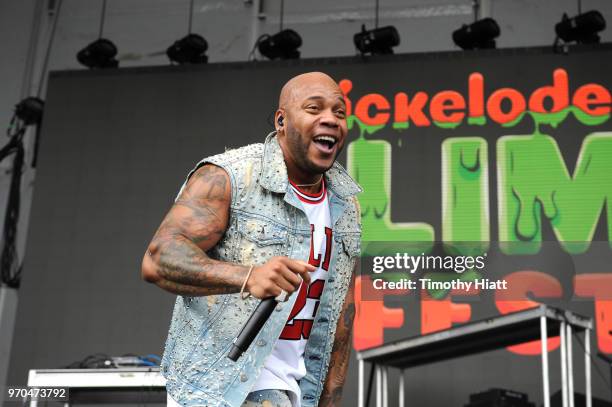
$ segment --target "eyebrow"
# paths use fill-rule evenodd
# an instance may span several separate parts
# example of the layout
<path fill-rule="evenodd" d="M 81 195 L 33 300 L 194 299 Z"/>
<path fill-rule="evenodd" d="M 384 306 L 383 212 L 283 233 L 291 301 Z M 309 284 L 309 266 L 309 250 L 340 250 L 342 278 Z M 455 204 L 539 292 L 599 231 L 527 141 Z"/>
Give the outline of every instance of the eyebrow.
<path fill-rule="evenodd" d="M 324 100 L 325 98 L 325 97 L 317 95 L 312 95 L 314 96 L 310 96 L 305 99 L 306 101 L 311 100 Z M 345 100 L 343 96 L 339 96 L 338 95 L 337 100 L 341 101 L 344 106 L 346 106 L 346 104 Z"/>

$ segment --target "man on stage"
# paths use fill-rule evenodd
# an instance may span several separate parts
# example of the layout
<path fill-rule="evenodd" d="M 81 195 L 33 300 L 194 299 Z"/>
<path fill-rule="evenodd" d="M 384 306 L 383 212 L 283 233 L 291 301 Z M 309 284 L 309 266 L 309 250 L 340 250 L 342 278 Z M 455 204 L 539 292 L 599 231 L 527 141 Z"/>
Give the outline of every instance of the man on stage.
<path fill-rule="evenodd" d="M 253 144 L 203 159 L 189 175 L 175 202 L 153 238 L 143 259 L 142 274 L 145 280 L 177 295 L 161 368 L 167 383 L 169 405 L 193 406 L 254 407 L 339 406 L 350 353 L 350 335 L 354 313 L 353 289 L 354 269 L 360 253 L 361 226 L 357 194 L 362 190 L 335 160 L 343 147 L 347 133 L 345 100 L 337 84 L 324 73 L 312 72 L 293 77 L 282 89 L 274 122 L 276 131 L 268 135 L 263 144 Z M 261 299 L 274 296 L 279 303 L 251 345 L 235 363 L 227 358 L 232 342 Z"/>

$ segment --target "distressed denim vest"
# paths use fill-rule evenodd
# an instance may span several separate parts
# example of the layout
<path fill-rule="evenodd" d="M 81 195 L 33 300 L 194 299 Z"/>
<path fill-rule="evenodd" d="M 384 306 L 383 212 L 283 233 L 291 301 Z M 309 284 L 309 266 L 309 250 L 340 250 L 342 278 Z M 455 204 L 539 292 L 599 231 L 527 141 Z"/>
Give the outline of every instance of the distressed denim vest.
<path fill-rule="evenodd" d="M 252 387 L 282 330 L 297 297 L 295 292 L 286 303 L 279 303 L 247 351 L 235 363 L 227 358 L 233 340 L 261 300 L 251 297 L 243 301 L 237 293 L 199 297 L 177 296 L 161 366 L 162 373 L 167 381 L 167 391 L 179 404 L 187 406 L 240 406 Z M 289 185 L 282 151 L 274 132 L 267 136 L 264 144 L 253 144 L 203 159 L 187 178 L 202 164 L 211 163 L 225 169 L 231 181 L 231 201 L 229 222 L 225 233 L 217 245 L 206 253 L 212 258 L 245 265 L 262 264 L 275 255 L 308 261 L 310 245 L 310 225 L 299 200 Z M 334 237 L 328 278 L 321 297 L 317 313 L 305 350 L 304 357 L 307 373 L 300 381 L 302 406 L 316 406 L 324 385 L 339 315 L 348 289 L 354 265 L 360 253 L 361 226 L 359 209 L 356 194 L 362 190 L 337 162 L 325 174 Z"/>

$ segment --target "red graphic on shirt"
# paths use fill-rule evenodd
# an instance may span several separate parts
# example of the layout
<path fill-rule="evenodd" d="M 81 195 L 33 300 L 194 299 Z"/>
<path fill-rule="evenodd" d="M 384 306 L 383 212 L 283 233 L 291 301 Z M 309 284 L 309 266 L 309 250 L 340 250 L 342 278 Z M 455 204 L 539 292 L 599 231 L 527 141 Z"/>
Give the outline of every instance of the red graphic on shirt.
<path fill-rule="evenodd" d="M 299 314 L 306 304 L 307 299 L 311 299 L 316 300 L 312 314 L 312 318 L 314 318 L 319 305 L 319 301 L 325 284 L 325 280 L 317 279 L 308 285 L 302 284 L 293 307 L 289 315 L 288 320 L 280 336 L 280 339 L 287 340 L 295 340 L 308 339 L 313 325 L 313 319 L 294 319 Z M 328 272 L 331 257 L 332 233 L 332 228 L 325 227 L 325 252 L 323 262 L 321 262 L 321 253 L 316 258 L 314 255 L 314 249 L 313 245 L 315 226 L 311 224 L 310 254 L 308 263 L 316 267 L 319 267 Z"/>
<path fill-rule="evenodd" d="M 326 244 L 325 252 L 325 256 L 322 266 L 321 263 L 321 253 L 315 259 L 314 254 L 313 240 L 314 238 L 314 224 L 311 224 L 311 240 L 310 247 L 309 264 L 318 267 L 320 266 L 323 270 L 328 271 L 331 254 L 332 234 L 332 229 L 325 226 Z"/>

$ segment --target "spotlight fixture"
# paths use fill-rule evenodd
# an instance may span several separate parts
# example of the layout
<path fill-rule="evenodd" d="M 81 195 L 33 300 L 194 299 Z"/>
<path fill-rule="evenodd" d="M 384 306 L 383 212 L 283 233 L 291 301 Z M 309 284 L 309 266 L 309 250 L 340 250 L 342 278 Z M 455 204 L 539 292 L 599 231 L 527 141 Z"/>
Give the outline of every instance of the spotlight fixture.
<path fill-rule="evenodd" d="M 377 28 L 370 30 L 366 30 L 364 24 L 362 26 L 361 32 L 355 34 L 353 38 L 354 44 L 362 55 L 367 54 L 377 55 L 378 54 L 393 54 L 392 48 L 400 44 L 400 38 L 397 29 L 393 26 L 388 26 Z"/>
<path fill-rule="evenodd" d="M 565 42 L 575 42 L 584 44 L 595 43 L 600 43 L 600 38 L 598 32 L 603 31 L 606 27 L 606 22 L 602 14 L 598 10 L 593 10 L 570 18 L 564 13 L 561 21 L 555 25 L 556 36 Z"/>
<path fill-rule="evenodd" d="M 116 68 L 118 65 L 118 61 L 114 58 L 117 54 L 117 47 L 109 39 L 99 38 L 85 47 L 77 53 L 77 60 L 83 65 L 91 69 L 96 68 Z"/>
<path fill-rule="evenodd" d="M 114 43 L 107 39 L 103 38 L 103 34 L 105 21 L 107 0 L 103 0 L 100 17 L 100 22 L 98 34 L 98 39 L 89 44 L 77 53 L 77 60 L 83 65 L 91 69 L 98 68 L 115 68 L 118 66 L 118 62 L 115 58 L 118 50 Z"/>
<path fill-rule="evenodd" d="M 208 58 L 205 54 L 208 48 L 208 42 L 200 35 L 192 33 L 194 4 L 194 0 L 190 0 L 189 5 L 189 11 L 187 35 L 184 37 L 176 41 L 166 49 L 166 54 L 171 61 L 180 64 L 202 64 L 208 62 Z"/>
<path fill-rule="evenodd" d="M 255 55 L 256 48 L 260 55 L 272 60 L 277 59 L 300 59 L 300 52 L 298 49 L 302 44 L 302 38 L 297 32 L 291 29 L 283 29 L 284 13 L 284 0 L 280 0 L 279 21 L 279 32 L 273 35 L 265 34 L 261 35 L 256 41 L 248 57 L 249 60 L 256 60 Z"/>
<path fill-rule="evenodd" d="M 300 56 L 300 52 L 298 49 L 302 44 L 302 39 L 298 33 L 291 29 L 285 29 L 271 36 L 267 35 L 262 36 L 257 43 L 257 46 L 260 54 L 270 59 L 298 59 Z"/>
<path fill-rule="evenodd" d="M 465 50 L 480 49 L 491 49 L 496 48 L 496 43 L 495 38 L 500 35 L 500 28 L 497 22 L 491 18 L 485 18 L 468 25 L 464 25 L 460 28 L 454 31 L 452 35 L 453 40 L 456 45 Z"/>
<path fill-rule="evenodd" d="M 26 125 L 38 125 L 42 120 L 43 113 L 44 107 L 44 101 L 37 97 L 28 97 L 19 102 L 15 107 L 15 115 Z"/>
<path fill-rule="evenodd" d="M 167 49 L 166 53 L 170 61 L 180 64 L 194 64 L 207 63 L 209 58 L 204 54 L 208 48 L 208 43 L 203 37 L 197 34 L 191 33 L 177 41 Z"/>

